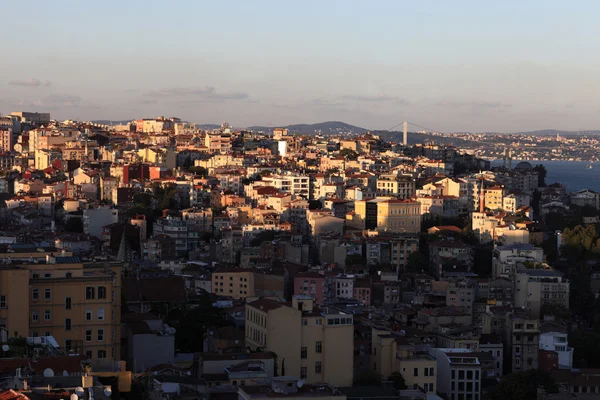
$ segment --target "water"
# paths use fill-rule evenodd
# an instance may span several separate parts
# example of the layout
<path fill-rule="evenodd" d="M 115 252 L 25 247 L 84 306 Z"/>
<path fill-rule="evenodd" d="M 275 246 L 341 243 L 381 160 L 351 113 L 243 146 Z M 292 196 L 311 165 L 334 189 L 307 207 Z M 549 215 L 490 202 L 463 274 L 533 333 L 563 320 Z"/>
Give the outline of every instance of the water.
<path fill-rule="evenodd" d="M 539 164 L 543 164 L 547 171 L 546 183 L 549 184 L 556 182 L 566 185 L 568 191 L 573 192 L 585 189 L 589 189 L 600 192 L 600 162 L 594 163 L 578 161 L 528 161 L 534 166 Z M 500 160 L 492 161 L 492 166 L 498 166 L 504 163 Z M 513 168 L 519 161 L 513 160 L 512 164 Z M 590 164 L 594 165 L 592 169 L 587 168 Z"/>

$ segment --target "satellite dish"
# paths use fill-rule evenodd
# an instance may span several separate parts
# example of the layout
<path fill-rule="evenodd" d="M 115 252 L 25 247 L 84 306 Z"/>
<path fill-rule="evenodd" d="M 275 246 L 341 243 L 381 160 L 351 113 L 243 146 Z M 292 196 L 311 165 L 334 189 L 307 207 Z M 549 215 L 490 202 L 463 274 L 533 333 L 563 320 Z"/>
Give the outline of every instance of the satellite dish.
<path fill-rule="evenodd" d="M 186 375 L 187 373 L 187 376 L 191 376 L 192 372 L 191 374 L 191 371 L 187 371 Z"/>
<path fill-rule="evenodd" d="M 106 387 L 104 390 L 104 394 L 106 397 L 110 397 L 112 395 L 112 391 L 110 387 Z"/>
<path fill-rule="evenodd" d="M 85 394 L 85 392 L 83 388 L 81 387 L 77 387 L 75 390 L 75 394 L 79 397 L 83 397 Z M 73 400 L 72 398 L 71 400 Z"/>
<path fill-rule="evenodd" d="M 67 377 L 69 376 L 69 372 L 66 370 L 64 370 L 62 374 L 64 376 L 62 377 Z"/>
<path fill-rule="evenodd" d="M 71 394 L 70 399 L 71 400 L 78 400 L 79 398 L 80 397 L 76 394 Z"/>
<path fill-rule="evenodd" d="M 55 376 L 54 371 L 50 368 L 46 368 L 43 372 L 43 376 L 48 378 L 49 377 L 53 377 Z"/>
<path fill-rule="evenodd" d="M 302 380 L 298 380 L 296 384 L 298 388 L 302 388 L 304 384 L 304 381 Z"/>
<path fill-rule="evenodd" d="M 9 350 L 10 348 L 7 344 L 3 344 L 5 345 L 2 345 L 2 350 L 5 352 Z"/>
<path fill-rule="evenodd" d="M 212 336 L 214 335 L 214 333 L 211 329 L 211 331 L 209 331 L 209 335 Z"/>
<path fill-rule="evenodd" d="M 234 343 L 237 344 L 239 343 L 239 340 L 235 340 Z"/>

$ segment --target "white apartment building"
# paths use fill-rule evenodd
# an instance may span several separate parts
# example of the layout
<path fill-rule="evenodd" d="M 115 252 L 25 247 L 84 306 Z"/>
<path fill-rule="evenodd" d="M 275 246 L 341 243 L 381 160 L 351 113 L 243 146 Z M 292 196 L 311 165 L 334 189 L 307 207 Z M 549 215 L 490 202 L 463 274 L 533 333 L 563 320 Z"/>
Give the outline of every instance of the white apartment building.
<path fill-rule="evenodd" d="M 299 196 L 304 198 L 308 198 L 310 186 L 310 179 L 308 176 L 287 174 L 289 175 L 276 175 L 266 176 L 262 178 L 263 182 L 280 190 L 291 194 L 294 196 Z"/>
<path fill-rule="evenodd" d="M 551 330 L 540 334 L 539 341 L 539 349 L 542 350 L 553 351 L 558 353 L 558 364 L 560 369 L 571 369 L 573 366 L 573 355 L 574 349 L 568 345 L 568 335 L 566 331 L 562 332 L 558 332 L 557 330 Z"/>
<path fill-rule="evenodd" d="M 542 263 L 544 259 L 544 253 L 542 248 L 536 247 L 530 244 L 516 243 L 497 247 L 493 250 L 492 269 L 493 278 L 503 277 L 508 278 L 512 277 L 516 273 L 517 265 L 527 262 L 536 263 Z"/>
<path fill-rule="evenodd" d="M 473 354 L 472 350 L 453 348 L 433 348 L 430 353 L 437 361 L 437 391 L 443 393 L 450 399 L 456 400 L 460 399 L 465 400 L 480 400 L 481 394 L 482 365 L 478 358 L 477 354 Z"/>

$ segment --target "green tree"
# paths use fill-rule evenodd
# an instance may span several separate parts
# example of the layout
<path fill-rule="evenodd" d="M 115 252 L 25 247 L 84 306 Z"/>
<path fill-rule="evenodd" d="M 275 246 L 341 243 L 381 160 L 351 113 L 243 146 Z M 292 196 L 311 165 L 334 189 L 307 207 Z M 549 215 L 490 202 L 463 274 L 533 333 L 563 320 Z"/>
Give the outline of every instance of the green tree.
<path fill-rule="evenodd" d="M 339 154 L 344 157 L 348 160 L 352 161 L 357 160 L 358 156 L 358 153 L 355 151 L 351 149 L 347 148 L 343 149 L 342 149 Z"/>
<path fill-rule="evenodd" d="M 406 265 L 406 272 L 419 272 L 428 271 L 429 267 L 429 261 L 421 252 L 417 251 L 418 252 L 413 252 L 409 255 L 407 264 Z"/>
<path fill-rule="evenodd" d="M 209 294 L 205 293 L 200 295 L 200 299 L 196 306 L 191 308 L 184 313 L 184 317 L 180 319 L 175 326 L 176 330 L 175 339 L 177 349 L 181 352 L 194 352 L 203 351 L 203 341 L 210 330 L 226 325 L 221 310 L 213 306 Z"/>
<path fill-rule="evenodd" d="M 187 156 L 183 163 L 182 167 L 186 170 L 188 170 L 194 165 L 192 160 L 190 156 Z"/>
<path fill-rule="evenodd" d="M 515 373 L 504 376 L 496 386 L 490 391 L 490 400 L 527 400 L 536 399 L 538 387 L 542 387 L 547 393 L 558 393 L 558 387 L 549 373 L 539 370 L 532 370 L 520 373 Z"/>
<path fill-rule="evenodd" d="M 545 187 L 546 185 L 547 170 L 543 164 L 539 164 L 534 167 L 534 172 L 535 170 L 538 174 L 538 187 Z"/>
<path fill-rule="evenodd" d="M 83 222 L 81 218 L 69 218 L 65 225 L 65 231 L 70 232 L 79 233 L 83 233 Z"/>
<path fill-rule="evenodd" d="M 359 373 L 355 378 L 353 384 L 355 386 L 380 386 L 382 379 L 381 375 L 374 371 L 369 369 L 368 369 Z"/>
<path fill-rule="evenodd" d="M 278 233 L 278 231 L 272 230 L 264 230 L 266 231 L 259 232 L 250 242 L 250 246 L 254 247 L 256 246 L 260 246 L 262 243 L 267 242 L 273 241 L 276 237 Z"/>
<path fill-rule="evenodd" d="M 388 378 L 388 380 L 392 382 L 394 389 L 399 390 L 403 390 L 407 389 L 407 387 L 404 379 L 400 372 L 396 371 L 394 371 Z"/>

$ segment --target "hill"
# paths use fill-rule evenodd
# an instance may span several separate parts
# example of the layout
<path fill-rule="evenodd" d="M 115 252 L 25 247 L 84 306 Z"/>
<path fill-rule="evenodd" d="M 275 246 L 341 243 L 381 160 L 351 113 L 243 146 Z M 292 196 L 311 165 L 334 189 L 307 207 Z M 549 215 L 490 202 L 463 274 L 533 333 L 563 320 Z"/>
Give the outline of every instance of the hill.
<path fill-rule="evenodd" d="M 329 121 L 325 122 L 312 124 L 299 124 L 284 126 L 280 126 L 280 128 L 287 128 L 290 133 L 304 134 L 317 135 L 315 134 L 330 135 L 345 133 L 358 134 L 365 133 L 367 129 L 355 126 L 339 121 Z M 269 132 L 271 132 L 275 127 L 258 126 L 253 126 L 246 128 L 250 130 Z"/>

